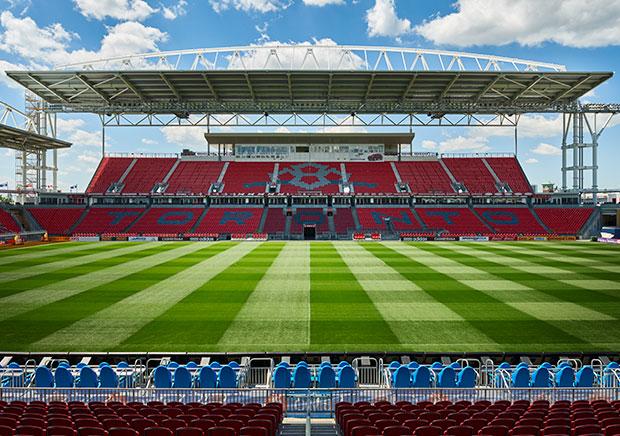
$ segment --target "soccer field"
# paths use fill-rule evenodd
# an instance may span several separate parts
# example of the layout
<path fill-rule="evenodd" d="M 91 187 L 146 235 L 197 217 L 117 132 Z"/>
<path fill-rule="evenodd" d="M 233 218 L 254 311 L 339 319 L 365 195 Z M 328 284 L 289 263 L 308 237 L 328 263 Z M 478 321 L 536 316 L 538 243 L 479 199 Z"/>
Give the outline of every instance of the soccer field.
<path fill-rule="evenodd" d="M 589 243 L 516 242 L 512 243 L 390 242 L 219 242 L 107 243 L 64 243 L 0 251 L 0 351 L 408 351 L 617 351 L 620 347 L 620 248 Z"/>

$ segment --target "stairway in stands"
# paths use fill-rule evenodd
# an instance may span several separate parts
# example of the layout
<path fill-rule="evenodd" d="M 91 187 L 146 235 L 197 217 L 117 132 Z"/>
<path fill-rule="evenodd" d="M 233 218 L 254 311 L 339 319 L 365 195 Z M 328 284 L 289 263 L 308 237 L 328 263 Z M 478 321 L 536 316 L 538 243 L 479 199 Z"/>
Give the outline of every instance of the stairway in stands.
<path fill-rule="evenodd" d="M 322 436 L 334 436 L 338 435 L 335 424 L 332 420 L 313 420 L 308 433 L 305 420 L 300 419 L 296 419 L 291 422 L 285 422 L 282 426 L 280 436 L 304 436 L 308 434 L 315 436 L 315 435 Z"/>

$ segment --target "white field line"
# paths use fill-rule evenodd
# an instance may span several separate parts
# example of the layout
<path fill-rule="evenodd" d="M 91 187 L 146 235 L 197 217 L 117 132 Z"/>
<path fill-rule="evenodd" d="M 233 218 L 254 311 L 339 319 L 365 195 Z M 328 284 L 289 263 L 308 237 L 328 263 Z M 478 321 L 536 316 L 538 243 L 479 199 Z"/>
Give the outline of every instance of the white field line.
<path fill-rule="evenodd" d="M 107 250 L 100 252 L 78 257 L 72 257 L 68 259 L 33 266 L 29 268 L 23 268 L 8 272 L 4 272 L 0 274 L 0 283 L 12 281 L 52 272 L 63 269 L 80 266 L 103 259 L 107 259 L 142 250 L 146 248 L 148 244 L 139 243 L 141 244 L 133 244 L 120 248 Z M 114 244 L 124 244 L 122 241 Z"/>
<path fill-rule="evenodd" d="M 309 325 L 310 321 L 310 242 L 295 242 L 286 244 L 258 284 L 227 330 L 218 342 L 218 346 L 223 345 L 248 344 L 258 341 L 269 342 L 273 345 L 285 341 L 298 344 L 309 343 L 310 337 Z M 253 332 L 250 327 L 255 323 L 265 323 L 265 327 Z"/>
<path fill-rule="evenodd" d="M 110 349 L 120 344 L 150 322 L 162 314 L 248 253 L 261 244 L 252 243 L 241 243 L 226 250 L 124 299 L 88 317 L 82 319 L 58 331 L 31 345 L 31 349 L 57 349 L 60 344 L 70 344 L 72 348 L 82 348 L 86 350 L 96 344 L 98 349 Z"/>
<path fill-rule="evenodd" d="M 140 271 L 174 259 L 181 256 L 198 250 L 205 246 L 197 242 L 167 251 L 138 259 L 109 268 L 105 268 L 86 274 L 57 282 L 44 286 L 17 293 L 0 299 L 0 321 L 4 320 L 72 296 L 96 287 L 107 284 Z M 156 243 L 142 245 L 142 249 L 150 248 Z"/>
<path fill-rule="evenodd" d="M 23 253 L 4 257 L 0 257 L 0 265 L 5 265 L 26 260 L 30 260 L 61 254 L 69 253 L 88 249 L 97 246 L 93 243 L 74 243 L 68 246 L 44 250 L 36 250 L 37 247 L 44 247 L 47 245 L 40 245 L 32 247 L 26 247 Z"/>

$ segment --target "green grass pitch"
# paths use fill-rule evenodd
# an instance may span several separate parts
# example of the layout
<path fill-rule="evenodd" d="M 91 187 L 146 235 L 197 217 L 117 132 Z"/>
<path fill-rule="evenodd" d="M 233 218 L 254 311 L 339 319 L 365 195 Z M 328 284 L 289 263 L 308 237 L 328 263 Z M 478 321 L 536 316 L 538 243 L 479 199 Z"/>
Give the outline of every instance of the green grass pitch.
<path fill-rule="evenodd" d="M 0 351 L 162 351 L 239 351 L 393 352 L 502 351 L 616 351 L 620 349 L 620 247 L 578 242 L 522 242 L 488 243 L 436 242 L 275 242 L 65 243 L 0 251 Z"/>

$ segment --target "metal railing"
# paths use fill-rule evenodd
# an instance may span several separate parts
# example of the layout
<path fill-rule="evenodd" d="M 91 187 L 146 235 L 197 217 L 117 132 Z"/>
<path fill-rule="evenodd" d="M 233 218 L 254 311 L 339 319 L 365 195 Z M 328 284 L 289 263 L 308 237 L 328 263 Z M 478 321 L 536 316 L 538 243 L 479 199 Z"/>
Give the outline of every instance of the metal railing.
<path fill-rule="evenodd" d="M 336 403 L 345 401 L 353 403 L 360 401 L 376 402 L 387 401 L 394 403 L 400 401 L 408 401 L 414 403 L 422 401 L 468 401 L 472 402 L 484 400 L 493 402 L 501 400 L 515 401 L 524 400 L 572 401 L 601 399 L 611 401 L 620 399 L 620 388 L 545 388 L 507 389 L 485 388 L 463 389 L 454 388 L 444 389 L 429 388 L 411 389 L 392 389 L 380 388 L 358 389 L 271 389 L 267 388 L 247 389 L 164 389 L 142 388 L 125 389 L 35 388 L 0 388 L 0 401 L 81 401 L 85 402 L 94 401 L 148 402 L 153 401 L 191 403 L 189 402 L 254 403 L 265 404 L 271 402 L 282 402 L 286 416 L 330 417 L 334 415 Z"/>

